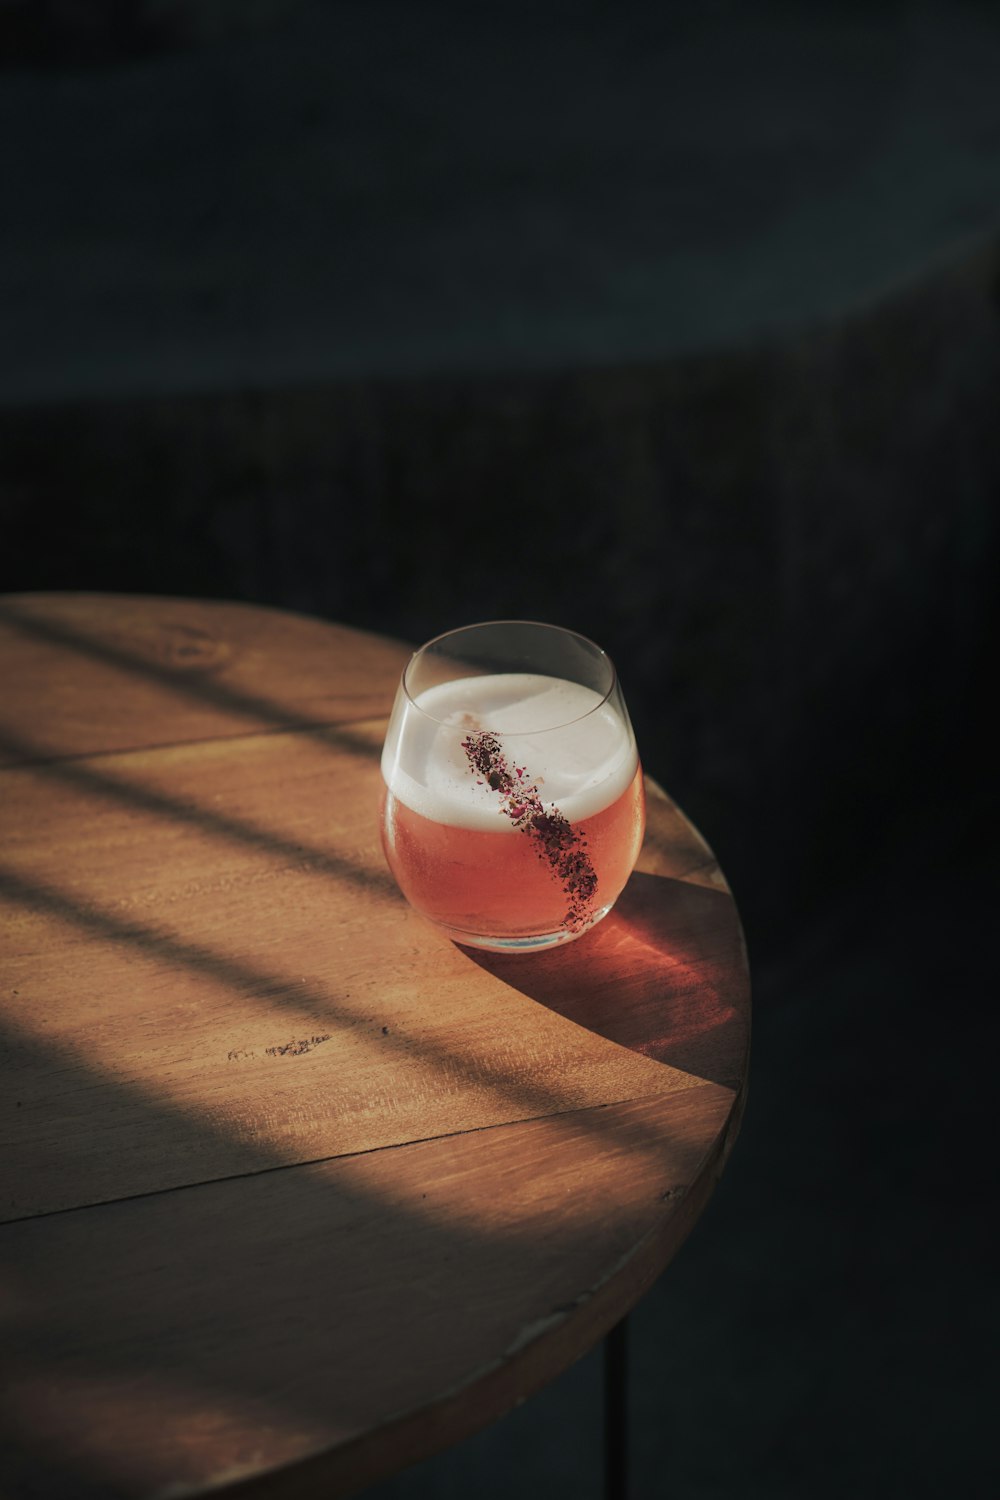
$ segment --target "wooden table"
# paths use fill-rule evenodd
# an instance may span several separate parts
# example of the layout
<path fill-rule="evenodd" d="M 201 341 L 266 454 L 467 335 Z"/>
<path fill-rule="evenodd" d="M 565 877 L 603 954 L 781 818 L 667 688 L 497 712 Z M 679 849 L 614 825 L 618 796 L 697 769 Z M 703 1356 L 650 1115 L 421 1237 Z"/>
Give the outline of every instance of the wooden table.
<path fill-rule="evenodd" d="M 581 942 L 535 956 L 477 955 L 450 944 L 405 905 L 384 867 L 376 826 L 380 740 L 407 648 L 386 640 L 279 612 L 221 603 L 68 595 L 0 599 L 0 901 L 3 909 L 0 978 L 0 1496 L 181 1498 L 213 1491 L 284 1496 L 348 1493 L 467 1434 L 561 1371 L 621 1318 L 665 1266 L 703 1209 L 738 1129 L 747 1071 L 749 986 L 737 910 L 710 851 L 666 795 L 650 785 L 648 835 L 639 868 L 613 914 Z"/>

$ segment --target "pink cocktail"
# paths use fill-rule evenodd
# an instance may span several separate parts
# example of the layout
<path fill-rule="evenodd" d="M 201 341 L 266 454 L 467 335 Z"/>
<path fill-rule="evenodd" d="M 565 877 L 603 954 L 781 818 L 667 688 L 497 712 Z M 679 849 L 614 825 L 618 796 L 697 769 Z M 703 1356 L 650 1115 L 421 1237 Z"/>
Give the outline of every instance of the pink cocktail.
<path fill-rule="evenodd" d="M 531 622 L 495 622 L 465 628 L 434 640 L 413 656 L 399 688 L 383 752 L 382 838 L 389 866 L 409 903 L 458 942 L 498 950 L 543 948 L 579 937 L 611 909 L 636 863 L 644 831 L 643 781 L 635 741 L 614 668 L 599 646 L 571 632 Z"/>

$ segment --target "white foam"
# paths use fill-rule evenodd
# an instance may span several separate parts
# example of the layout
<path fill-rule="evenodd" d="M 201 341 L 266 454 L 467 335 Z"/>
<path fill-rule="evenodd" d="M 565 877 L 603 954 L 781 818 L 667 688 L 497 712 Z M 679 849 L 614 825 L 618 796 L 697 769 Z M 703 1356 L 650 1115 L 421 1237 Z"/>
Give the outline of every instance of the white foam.
<path fill-rule="evenodd" d="M 554 804 L 571 822 L 593 815 L 612 803 L 629 787 L 639 763 L 631 728 L 612 704 L 590 689 L 566 680 L 532 674 L 496 674 L 460 679 L 435 686 L 418 695 L 416 708 L 400 691 L 382 755 L 382 776 L 391 792 L 414 811 L 443 824 L 515 832 L 503 810 L 500 796 L 486 784 L 478 785 L 461 742 L 472 730 L 491 730 L 501 740 L 508 767 L 524 769 L 524 785 L 534 784 L 545 807 Z"/>

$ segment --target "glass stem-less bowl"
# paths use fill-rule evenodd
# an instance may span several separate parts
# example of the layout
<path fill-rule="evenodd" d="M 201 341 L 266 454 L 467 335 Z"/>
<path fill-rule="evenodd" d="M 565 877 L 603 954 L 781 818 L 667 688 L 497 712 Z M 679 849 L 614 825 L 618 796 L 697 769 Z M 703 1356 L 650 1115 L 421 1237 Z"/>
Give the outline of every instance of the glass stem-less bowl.
<path fill-rule="evenodd" d="M 643 781 L 634 736 L 613 664 L 598 645 L 572 632 L 536 622 L 502 621 L 468 626 L 436 638 L 416 652 L 402 676 L 383 750 L 382 838 L 387 860 L 399 887 L 410 904 L 457 942 L 499 951 L 541 949 L 579 937 L 610 911 L 636 863 L 644 831 Z"/>

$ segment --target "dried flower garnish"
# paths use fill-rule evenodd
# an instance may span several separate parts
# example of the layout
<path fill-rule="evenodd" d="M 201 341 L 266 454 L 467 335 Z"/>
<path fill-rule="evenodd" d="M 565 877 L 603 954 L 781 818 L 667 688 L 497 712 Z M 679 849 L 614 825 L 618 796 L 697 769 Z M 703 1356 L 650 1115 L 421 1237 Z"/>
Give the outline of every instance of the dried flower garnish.
<path fill-rule="evenodd" d="M 531 839 L 540 858 L 546 860 L 568 897 L 568 908 L 562 924 L 569 932 L 578 933 L 592 920 L 597 876 L 587 850 L 587 840 L 554 804 L 545 806 L 535 784 L 528 779 L 525 767 L 509 766 L 499 737 L 488 730 L 471 731 L 461 743 L 478 784 L 486 784 L 499 795 L 502 811 L 517 830 Z"/>

